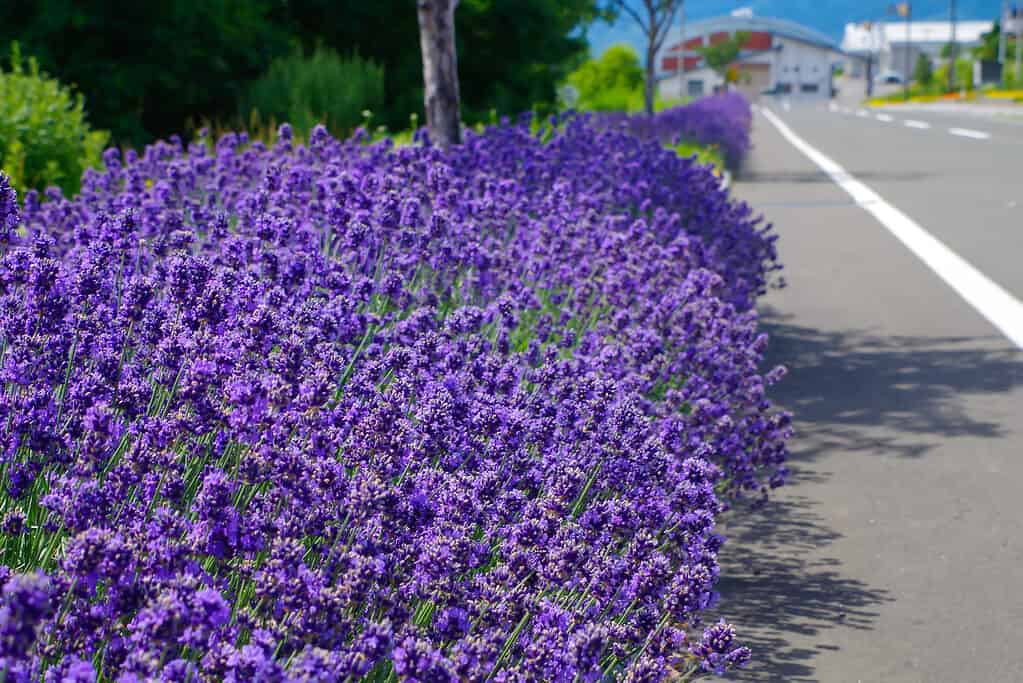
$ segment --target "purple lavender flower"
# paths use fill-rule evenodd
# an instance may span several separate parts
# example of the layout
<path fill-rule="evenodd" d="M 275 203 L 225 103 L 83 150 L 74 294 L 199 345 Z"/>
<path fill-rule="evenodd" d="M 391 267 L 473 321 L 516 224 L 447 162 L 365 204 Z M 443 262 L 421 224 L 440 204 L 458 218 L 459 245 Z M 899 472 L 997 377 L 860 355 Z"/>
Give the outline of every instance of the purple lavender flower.
<path fill-rule="evenodd" d="M 0 253 L 0 486 L 4 492 L 3 547 L 2 658 L 12 680 L 37 680 L 43 672 L 89 681 L 89 667 L 114 680 L 314 681 L 395 675 L 404 680 L 662 680 L 689 654 L 686 637 L 717 598 L 717 514 L 732 500 L 760 497 L 783 477 L 790 420 L 771 406 L 766 391 L 781 373 L 762 374 L 764 343 L 753 308 L 777 265 L 775 238 L 748 207 L 729 198 L 710 171 L 606 121 L 575 115 L 539 138 L 527 119 L 493 128 L 452 149 L 335 140 L 320 129 L 305 147 L 284 127 L 271 147 L 233 133 L 210 145 L 176 139 L 108 157 L 107 169 L 86 175 L 79 197 L 29 195 Z M 736 646 L 715 635 L 697 655 L 712 668 L 738 662 Z"/>
<path fill-rule="evenodd" d="M 734 645 L 735 631 L 733 626 L 723 620 L 705 629 L 701 641 L 691 646 L 691 653 L 699 658 L 702 668 L 706 671 L 721 675 L 727 670 L 731 668 L 744 666 L 751 659 L 751 651 L 746 647 Z"/>
<path fill-rule="evenodd" d="M 53 585 L 50 579 L 40 572 L 9 577 L 3 586 L 2 597 L 0 597 L 0 658 L 12 664 L 27 657 L 35 644 L 40 629 L 48 618 L 54 614 L 56 603 Z"/>
<path fill-rule="evenodd" d="M 9 177 L 0 171 L 0 244 L 7 241 L 12 237 L 14 229 L 20 222 L 20 213 L 18 205 L 16 192 L 11 185 Z"/>

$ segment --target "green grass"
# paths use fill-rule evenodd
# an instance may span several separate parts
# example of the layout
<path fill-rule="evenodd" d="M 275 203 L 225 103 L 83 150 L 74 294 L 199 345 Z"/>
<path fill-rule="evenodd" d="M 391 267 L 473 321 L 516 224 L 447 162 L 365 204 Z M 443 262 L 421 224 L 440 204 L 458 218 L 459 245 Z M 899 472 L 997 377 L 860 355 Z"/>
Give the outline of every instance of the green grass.
<path fill-rule="evenodd" d="M 691 157 L 695 155 L 699 163 L 713 165 L 720 176 L 725 168 L 725 161 L 723 156 L 717 148 L 712 146 L 705 146 L 690 142 L 683 142 L 673 147 L 674 151 L 681 157 Z"/>

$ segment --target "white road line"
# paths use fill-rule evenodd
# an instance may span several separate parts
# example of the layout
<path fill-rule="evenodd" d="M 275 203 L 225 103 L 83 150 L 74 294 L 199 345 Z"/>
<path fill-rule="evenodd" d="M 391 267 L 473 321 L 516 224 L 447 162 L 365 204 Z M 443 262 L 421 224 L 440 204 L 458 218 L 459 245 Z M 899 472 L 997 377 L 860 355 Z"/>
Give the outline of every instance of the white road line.
<path fill-rule="evenodd" d="M 785 110 L 787 112 L 791 110 L 791 105 L 790 101 L 786 100 L 784 101 L 783 102 L 783 107 Z"/>
<path fill-rule="evenodd" d="M 856 112 L 856 116 L 864 118 L 869 117 L 869 113 L 865 109 L 861 109 Z"/>
<path fill-rule="evenodd" d="M 830 101 L 828 107 L 830 112 L 837 112 L 839 109 L 838 105 L 835 102 L 831 102 Z"/>
<path fill-rule="evenodd" d="M 922 129 L 930 129 L 931 125 L 926 122 L 914 120 L 908 120 L 904 122 L 904 125 L 911 128 Z"/>
<path fill-rule="evenodd" d="M 974 130 L 959 128 L 949 128 L 949 133 L 953 135 L 975 139 L 984 140 L 990 139 L 991 135 L 988 133 Z"/>
<path fill-rule="evenodd" d="M 837 163 L 804 141 L 773 113 L 765 108 L 763 114 L 795 148 L 803 153 L 820 168 L 859 205 L 873 216 L 948 285 L 1019 348 L 1023 350 L 1023 304 L 925 230 L 908 216 L 887 202 L 873 190 L 850 174 Z"/>
<path fill-rule="evenodd" d="M 877 120 L 887 123 L 894 121 L 893 117 L 887 114 L 882 114 L 880 113 L 876 115 Z"/>

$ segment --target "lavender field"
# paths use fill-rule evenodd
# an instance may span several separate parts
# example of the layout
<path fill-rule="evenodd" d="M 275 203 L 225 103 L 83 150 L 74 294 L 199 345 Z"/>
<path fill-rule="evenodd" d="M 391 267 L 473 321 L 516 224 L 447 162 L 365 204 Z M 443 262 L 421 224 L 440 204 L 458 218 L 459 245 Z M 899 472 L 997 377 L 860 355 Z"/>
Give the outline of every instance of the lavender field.
<path fill-rule="evenodd" d="M 102 172 L 87 171 L 78 196 L 19 196 L 0 179 L 0 584 L 0 681 L 682 681 L 746 663 L 741 627 L 701 618 L 717 602 L 719 514 L 745 514 L 784 480 L 789 416 L 773 408 L 766 392 L 784 371 L 761 367 L 767 337 L 758 328 L 756 303 L 779 265 L 773 233 L 749 207 L 730 198 L 711 169 L 664 148 L 678 136 L 717 146 L 735 164 L 749 147 L 750 106 L 738 96 L 724 96 L 645 119 L 576 115 L 540 124 L 527 119 L 492 127 L 442 151 L 422 136 L 411 146 L 334 139 L 318 127 L 304 145 L 284 125 L 272 147 L 240 135 L 150 144 L 142 153 L 107 151 Z"/>

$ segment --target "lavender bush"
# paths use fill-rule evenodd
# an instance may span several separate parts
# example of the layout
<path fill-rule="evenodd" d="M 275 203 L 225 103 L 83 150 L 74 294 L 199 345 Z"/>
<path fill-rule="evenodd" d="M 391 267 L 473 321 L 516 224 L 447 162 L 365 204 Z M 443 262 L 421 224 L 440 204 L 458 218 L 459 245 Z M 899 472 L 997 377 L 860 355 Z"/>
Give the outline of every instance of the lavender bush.
<path fill-rule="evenodd" d="M 235 134 L 213 143 L 156 143 L 140 154 L 107 151 L 104 172 L 87 172 L 78 198 L 28 193 L 20 210 L 9 187 L 0 179 L 0 439 L 0 585 L 0 669 L 8 681 L 246 681 L 665 680 L 741 665 L 750 657 L 726 623 L 700 630 L 700 613 L 715 603 L 720 538 L 713 526 L 726 501 L 758 496 L 782 478 L 789 418 L 771 409 L 764 390 L 781 373 L 758 371 L 765 340 L 752 306 L 775 265 L 774 239 L 744 205 L 728 199 L 709 170 L 620 130 L 601 130 L 583 116 L 533 135 L 528 121 L 496 127 L 451 150 L 336 140 L 316 128 L 307 147 L 295 145 L 286 126 L 271 149 Z"/>
<path fill-rule="evenodd" d="M 657 140 L 664 144 L 676 144 L 683 141 L 719 149 L 728 165 L 734 167 L 740 164 L 751 145 L 750 134 L 752 116 L 749 103 L 743 95 L 737 92 L 729 92 L 702 98 L 684 106 L 671 108 L 658 113 L 651 117 L 644 114 L 625 114 L 621 113 L 600 115 L 604 125 L 621 125 L 634 135 L 647 139 Z"/>

